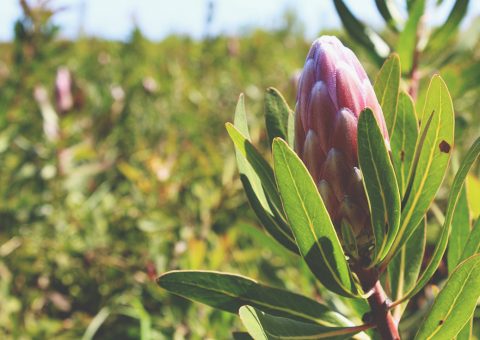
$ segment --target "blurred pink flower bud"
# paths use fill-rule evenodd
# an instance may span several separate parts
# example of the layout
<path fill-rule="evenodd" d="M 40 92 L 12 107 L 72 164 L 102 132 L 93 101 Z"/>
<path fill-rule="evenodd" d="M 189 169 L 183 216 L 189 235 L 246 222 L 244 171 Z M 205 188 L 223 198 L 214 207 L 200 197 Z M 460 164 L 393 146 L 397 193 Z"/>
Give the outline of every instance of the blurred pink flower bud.
<path fill-rule="evenodd" d="M 72 93 L 72 77 L 70 72 L 68 68 L 64 67 L 60 67 L 57 71 L 56 79 L 55 84 L 55 89 L 56 103 L 57 109 L 60 113 L 64 113 L 72 109 L 74 103 L 74 99 Z"/>
<path fill-rule="evenodd" d="M 313 43 L 307 57 L 297 92 L 295 130 L 295 148 L 314 179 L 337 231 L 343 240 L 351 239 L 352 234 L 357 243 L 354 249 L 345 249 L 353 257 L 362 256 L 368 253 L 373 240 L 371 235 L 370 216 L 366 196 L 364 192 L 361 173 L 359 169 L 357 151 L 357 128 L 358 118 L 362 110 L 367 107 L 371 108 L 379 124 L 388 146 L 388 134 L 382 111 L 366 73 L 356 56 L 335 37 L 329 36 L 322 36 Z M 344 231 L 348 228 L 349 235 L 343 235 Z"/>

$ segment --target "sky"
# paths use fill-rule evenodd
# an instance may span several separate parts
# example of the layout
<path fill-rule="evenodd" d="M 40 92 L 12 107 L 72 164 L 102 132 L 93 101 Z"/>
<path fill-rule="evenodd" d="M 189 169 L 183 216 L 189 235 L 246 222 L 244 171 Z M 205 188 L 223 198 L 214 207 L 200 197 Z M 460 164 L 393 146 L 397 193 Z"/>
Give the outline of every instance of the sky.
<path fill-rule="evenodd" d="M 335 28 L 340 27 L 340 21 L 335 11 L 332 0 L 135 0 L 51 0 L 52 7 L 66 8 L 55 16 L 54 21 L 61 26 L 62 35 L 69 38 L 74 38 L 81 32 L 87 35 L 119 40 L 126 39 L 136 23 L 147 37 L 154 40 L 159 40 L 172 33 L 187 34 L 198 39 L 207 33 L 206 19 L 209 1 L 214 3 L 213 19 L 208 29 L 209 34 L 218 34 L 222 33 L 233 34 L 240 33 L 246 29 L 254 27 L 273 28 L 279 25 L 286 10 L 294 9 L 305 28 L 306 36 L 312 38 L 322 29 Z M 22 14 L 17 0 L 0 0 L 0 41 L 11 40 L 14 21 Z M 375 27 L 381 27 L 383 21 L 375 7 L 374 0 L 344 0 L 360 19 Z M 427 11 L 429 23 L 438 24 L 445 19 L 453 5 L 454 0 L 444 0 L 439 11 Z M 480 15 L 480 1 L 474 0 L 470 2 L 469 12 L 463 24 L 464 28 L 474 18 Z M 430 5 L 438 0 L 429 0 Z M 399 4 L 405 1 L 393 0 Z"/>

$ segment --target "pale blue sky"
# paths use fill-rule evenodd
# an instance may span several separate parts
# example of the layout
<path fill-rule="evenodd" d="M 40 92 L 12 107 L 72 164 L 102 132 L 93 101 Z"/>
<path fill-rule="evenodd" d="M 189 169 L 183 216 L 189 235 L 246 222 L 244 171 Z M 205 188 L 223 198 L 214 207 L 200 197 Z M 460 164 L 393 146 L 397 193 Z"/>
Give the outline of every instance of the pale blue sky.
<path fill-rule="evenodd" d="M 132 30 L 134 19 L 149 38 L 158 40 L 171 33 L 182 33 L 197 37 L 203 36 L 206 31 L 207 0 L 51 0 L 55 7 L 67 6 L 67 9 L 56 16 L 55 20 L 62 28 L 62 35 L 75 38 L 82 26 L 86 34 L 115 39 L 125 39 Z M 238 33 L 247 28 L 254 27 L 272 28 L 279 25 L 283 14 L 287 8 L 294 9 L 305 27 L 308 37 L 314 37 L 320 29 L 336 27 L 341 25 L 331 0 L 213 0 L 215 7 L 213 20 L 210 29 L 210 33 Z M 0 41 L 12 39 L 12 29 L 14 21 L 21 13 L 17 0 L 0 0 Z M 372 25 L 379 26 L 383 23 L 374 5 L 374 0 L 346 0 L 353 12 Z M 453 4 L 454 0 L 445 0 L 439 12 L 427 11 L 429 22 L 438 23 L 445 18 Z M 475 17 L 480 15 L 480 1 L 472 0 L 468 15 L 464 23 L 464 27 Z M 397 0 L 398 4 L 405 1 Z M 437 0 L 430 0 L 431 4 Z"/>

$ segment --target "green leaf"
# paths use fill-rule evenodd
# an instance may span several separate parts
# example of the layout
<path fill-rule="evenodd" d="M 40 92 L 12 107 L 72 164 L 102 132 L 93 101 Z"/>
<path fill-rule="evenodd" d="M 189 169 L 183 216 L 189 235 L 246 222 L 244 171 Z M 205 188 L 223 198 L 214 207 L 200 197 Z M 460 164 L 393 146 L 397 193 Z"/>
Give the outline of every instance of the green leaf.
<path fill-rule="evenodd" d="M 232 332 L 232 334 L 233 340 L 252 340 L 253 338 L 246 332 Z"/>
<path fill-rule="evenodd" d="M 282 316 L 326 326 L 351 326 L 350 322 L 342 315 L 332 311 L 326 306 L 304 296 L 281 289 L 263 285 L 251 279 L 239 275 L 209 271 L 171 271 L 160 276 L 156 281 L 160 286 L 170 292 L 197 302 L 203 303 L 221 310 L 233 313 L 237 313 L 240 307 L 247 304 L 264 310 L 278 316 Z"/>
<path fill-rule="evenodd" d="M 473 315 L 480 293 L 480 255 L 474 255 L 460 264 L 456 270 L 452 273 L 444 287 L 436 298 L 431 310 L 422 324 L 415 338 L 418 339 L 434 339 L 438 340 L 445 339 L 451 339 L 455 337 L 469 321 Z"/>
<path fill-rule="evenodd" d="M 265 116 L 268 139 L 269 139 L 269 145 L 273 144 L 273 139 L 277 137 L 287 140 L 288 130 L 288 121 L 290 113 L 290 110 L 285 100 L 281 94 L 277 89 L 271 87 L 266 90 L 265 103 Z"/>
<path fill-rule="evenodd" d="M 469 257 L 476 254 L 480 252 L 480 219 L 479 217 L 474 225 L 474 226 L 470 233 L 465 245 L 462 245 L 463 252 L 462 253 L 460 257 L 458 262 L 462 262 L 463 261 Z"/>
<path fill-rule="evenodd" d="M 404 294 L 408 291 L 415 285 L 419 275 L 424 254 L 426 242 L 426 234 L 427 226 L 425 218 L 421 223 L 422 227 L 417 228 L 417 229 L 412 236 L 388 265 L 388 275 L 390 290 L 390 296 L 393 301 L 398 300 L 402 298 Z M 393 311 L 393 315 L 396 320 L 400 320 L 401 316 L 405 309 L 407 304 L 403 303 L 395 308 Z"/>
<path fill-rule="evenodd" d="M 304 164 L 291 148 L 283 140 L 276 138 L 273 145 L 274 170 L 284 208 L 301 254 L 314 274 L 328 289 L 344 296 L 355 296 L 357 290 L 339 240 L 324 204 L 314 182 Z"/>
<path fill-rule="evenodd" d="M 234 124 L 237 129 L 249 140 L 250 140 L 249 128 L 248 127 L 247 116 L 246 112 L 244 96 L 242 92 L 239 97 L 235 110 L 234 119 Z"/>
<path fill-rule="evenodd" d="M 397 106 L 399 94 L 399 88 L 401 73 L 399 56 L 396 54 L 392 54 L 387 58 L 376 77 L 374 85 L 374 89 L 380 105 L 382 109 L 389 135 L 390 137 L 392 134 L 392 130 L 395 124 L 397 116 Z"/>
<path fill-rule="evenodd" d="M 444 24 L 439 26 L 433 33 L 428 43 L 433 49 L 437 49 L 442 48 L 445 44 L 449 43 L 449 39 L 456 33 L 460 23 L 465 16 L 466 15 L 469 3 L 469 0 L 456 0 L 454 5 L 447 19 Z"/>
<path fill-rule="evenodd" d="M 291 110 L 290 110 L 288 118 L 287 138 L 287 141 L 289 145 L 293 148 L 294 147 L 295 135 L 295 112 Z"/>
<path fill-rule="evenodd" d="M 446 250 L 447 244 L 451 229 L 451 225 L 455 209 L 460 197 L 462 187 L 469 171 L 480 153 L 480 138 L 478 138 L 471 147 L 467 153 L 456 174 L 450 190 L 448 202 L 447 210 L 439 239 L 435 242 L 435 247 L 430 260 L 424 271 L 415 285 L 401 299 L 394 302 L 392 306 L 393 307 L 407 300 L 416 294 L 427 284 L 434 274 L 440 263 Z"/>
<path fill-rule="evenodd" d="M 421 122 L 422 122 L 420 137 L 417 142 L 414 160 L 410 171 L 409 180 L 402 204 L 402 210 L 400 228 L 394 243 L 385 260 L 386 264 L 397 252 L 413 233 L 426 213 L 442 182 L 450 159 L 454 130 L 454 114 L 452 102 L 447 88 L 440 76 L 436 75 L 432 79 L 428 89 Z"/>
<path fill-rule="evenodd" d="M 402 198 L 405 193 L 407 184 L 407 180 L 412 164 L 415 152 L 415 147 L 418 136 L 418 124 L 414 104 L 412 99 L 407 93 L 402 91 L 399 96 L 396 120 L 392 129 L 393 131 L 390 135 L 390 140 L 392 151 L 392 159 L 400 192 Z"/>
<path fill-rule="evenodd" d="M 272 169 L 268 163 L 252 144 L 249 140 L 238 131 L 236 127 L 229 123 L 225 124 L 228 133 L 236 148 L 252 167 L 260 179 L 268 198 L 270 198 L 274 206 L 281 212 L 281 206 L 280 197 L 278 194 Z"/>
<path fill-rule="evenodd" d="M 355 235 L 351 226 L 347 221 L 343 220 L 341 222 L 341 234 L 345 249 L 346 249 L 347 253 L 347 254 L 351 254 L 354 258 L 358 258 L 359 257 L 358 248 L 356 240 Z"/>
<path fill-rule="evenodd" d="M 457 265 L 465 245 L 469 237 L 470 231 L 470 223 L 468 203 L 467 201 L 465 185 L 461 191 L 460 197 L 452 221 L 452 228 L 447 251 L 447 263 L 449 272 L 453 271 Z"/>
<path fill-rule="evenodd" d="M 416 0 L 406 0 L 407 6 L 407 10 L 410 14 L 411 10 L 412 12 L 413 6 Z M 440 0 L 442 1 L 444 0 Z"/>
<path fill-rule="evenodd" d="M 113 310 L 109 307 L 104 306 L 106 307 L 101 308 L 99 311 L 91 320 L 81 339 L 82 340 L 89 340 L 93 339 L 95 335 L 100 328 L 111 314 Z"/>
<path fill-rule="evenodd" d="M 281 205 L 280 198 L 277 191 L 274 178 L 273 171 L 269 164 L 245 136 L 243 136 L 237 128 L 230 123 L 226 123 L 226 127 L 231 139 L 234 143 L 236 148 L 249 163 L 258 176 L 264 188 L 268 198 L 270 198 L 274 206 L 281 212 Z"/>
<path fill-rule="evenodd" d="M 243 187 L 251 207 L 265 229 L 273 238 L 287 249 L 296 254 L 299 254 L 298 248 L 296 244 L 292 233 L 287 224 L 283 222 L 283 220 L 273 215 L 265 200 L 262 204 L 254 190 L 249 179 L 245 175 L 240 175 Z"/>
<path fill-rule="evenodd" d="M 374 264 L 381 260 L 391 246 L 397 233 L 400 220 L 400 196 L 394 171 L 383 136 L 373 112 L 368 108 L 361 112 L 358 122 L 358 155 L 360 167 L 364 178 L 364 183 L 370 207 L 373 232 L 375 239 L 375 257 L 372 264 Z"/>
<path fill-rule="evenodd" d="M 364 46 L 366 50 L 373 59 L 373 60 L 379 64 L 390 54 L 390 48 L 386 42 L 375 32 L 370 28 L 361 23 L 351 12 L 345 4 L 343 0 L 334 0 L 334 4 L 345 29 L 353 39 Z"/>
<path fill-rule="evenodd" d="M 298 254 L 298 249 L 290 229 L 282 217 L 272 211 L 266 194 L 260 178 L 243 153 L 235 146 L 237 162 L 241 180 L 248 200 L 252 208 L 262 224 L 269 234 L 282 245 L 293 252 Z M 239 98 L 235 112 L 234 124 L 239 133 L 243 134 L 245 139 L 250 139 L 248 127 L 243 93 Z M 264 171 L 268 177 L 269 170 L 272 177 L 273 175 L 270 166 L 260 160 L 261 165 L 268 169 Z M 278 195 L 275 189 L 274 195 Z M 259 159 L 262 156 L 258 155 Z"/>
<path fill-rule="evenodd" d="M 413 4 L 412 8 L 409 12 L 409 17 L 402 32 L 400 34 L 398 39 L 396 51 L 398 52 L 402 65 L 404 72 L 410 72 L 413 65 L 414 54 L 417 47 L 418 42 L 417 35 L 418 26 L 425 9 L 425 0 L 416 0 Z"/>
<path fill-rule="evenodd" d="M 391 28 L 397 33 L 399 25 L 403 20 L 397 7 L 393 0 L 375 0 L 377 8 L 387 24 Z"/>
<path fill-rule="evenodd" d="M 467 177 L 466 184 L 467 194 L 467 198 L 469 205 L 470 211 L 472 215 L 472 218 L 476 219 L 476 218 L 480 217 L 480 200 L 477 199 L 477 197 L 480 197 L 480 179 L 471 174 Z"/>
<path fill-rule="evenodd" d="M 349 339 L 355 334 L 369 328 L 368 326 L 346 327 L 328 327 L 306 323 L 282 317 L 270 315 L 262 311 L 251 306 L 244 306 L 239 309 L 239 314 L 243 324 L 249 333 L 255 340 L 306 339 Z"/>
<path fill-rule="evenodd" d="M 472 338 L 473 319 L 474 318 L 473 315 L 464 327 L 457 335 L 455 339 L 456 340 L 471 340 Z"/>

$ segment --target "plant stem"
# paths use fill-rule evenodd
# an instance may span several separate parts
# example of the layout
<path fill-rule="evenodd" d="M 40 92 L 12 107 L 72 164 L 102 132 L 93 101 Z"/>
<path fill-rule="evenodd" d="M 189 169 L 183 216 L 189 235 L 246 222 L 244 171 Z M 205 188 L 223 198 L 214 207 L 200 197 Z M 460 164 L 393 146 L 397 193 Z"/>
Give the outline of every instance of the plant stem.
<path fill-rule="evenodd" d="M 365 292 L 369 292 L 369 297 L 367 298 L 371 311 L 371 321 L 376 327 L 378 332 L 383 340 L 399 340 L 400 338 L 397 325 L 390 311 L 389 302 L 381 284 L 379 280 L 379 272 L 375 269 L 368 269 L 357 265 L 352 268 L 356 273 Z"/>
<path fill-rule="evenodd" d="M 399 340 L 400 338 L 398 331 L 398 327 L 390 313 L 386 295 L 381 285 L 380 281 L 377 281 L 372 289 L 372 293 L 368 299 L 369 304 L 371 309 L 373 320 L 380 335 L 383 340 Z"/>
<path fill-rule="evenodd" d="M 416 101 L 418 93 L 418 89 L 420 80 L 419 61 L 420 57 L 420 52 L 418 44 L 424 29 L 424 16 L 422 16 L 419 22 L 416 33 L 416 38 L 415 47 L 412 58 L 412 67 L 409 76 L 410 83 L 409 86 L 408 91 L 413 100 Z"/>
<path fill-rule="evenodd" d="M 410 85 L 408 91 L 410 95 L 414 101 L 417 99 L 420 76 L 418 68 L 418 61 L 419 51 L 415 50 L 414 55 L 414 63 L 412 67 L 412 69 L 409 76 L 410 80 Z"/>

